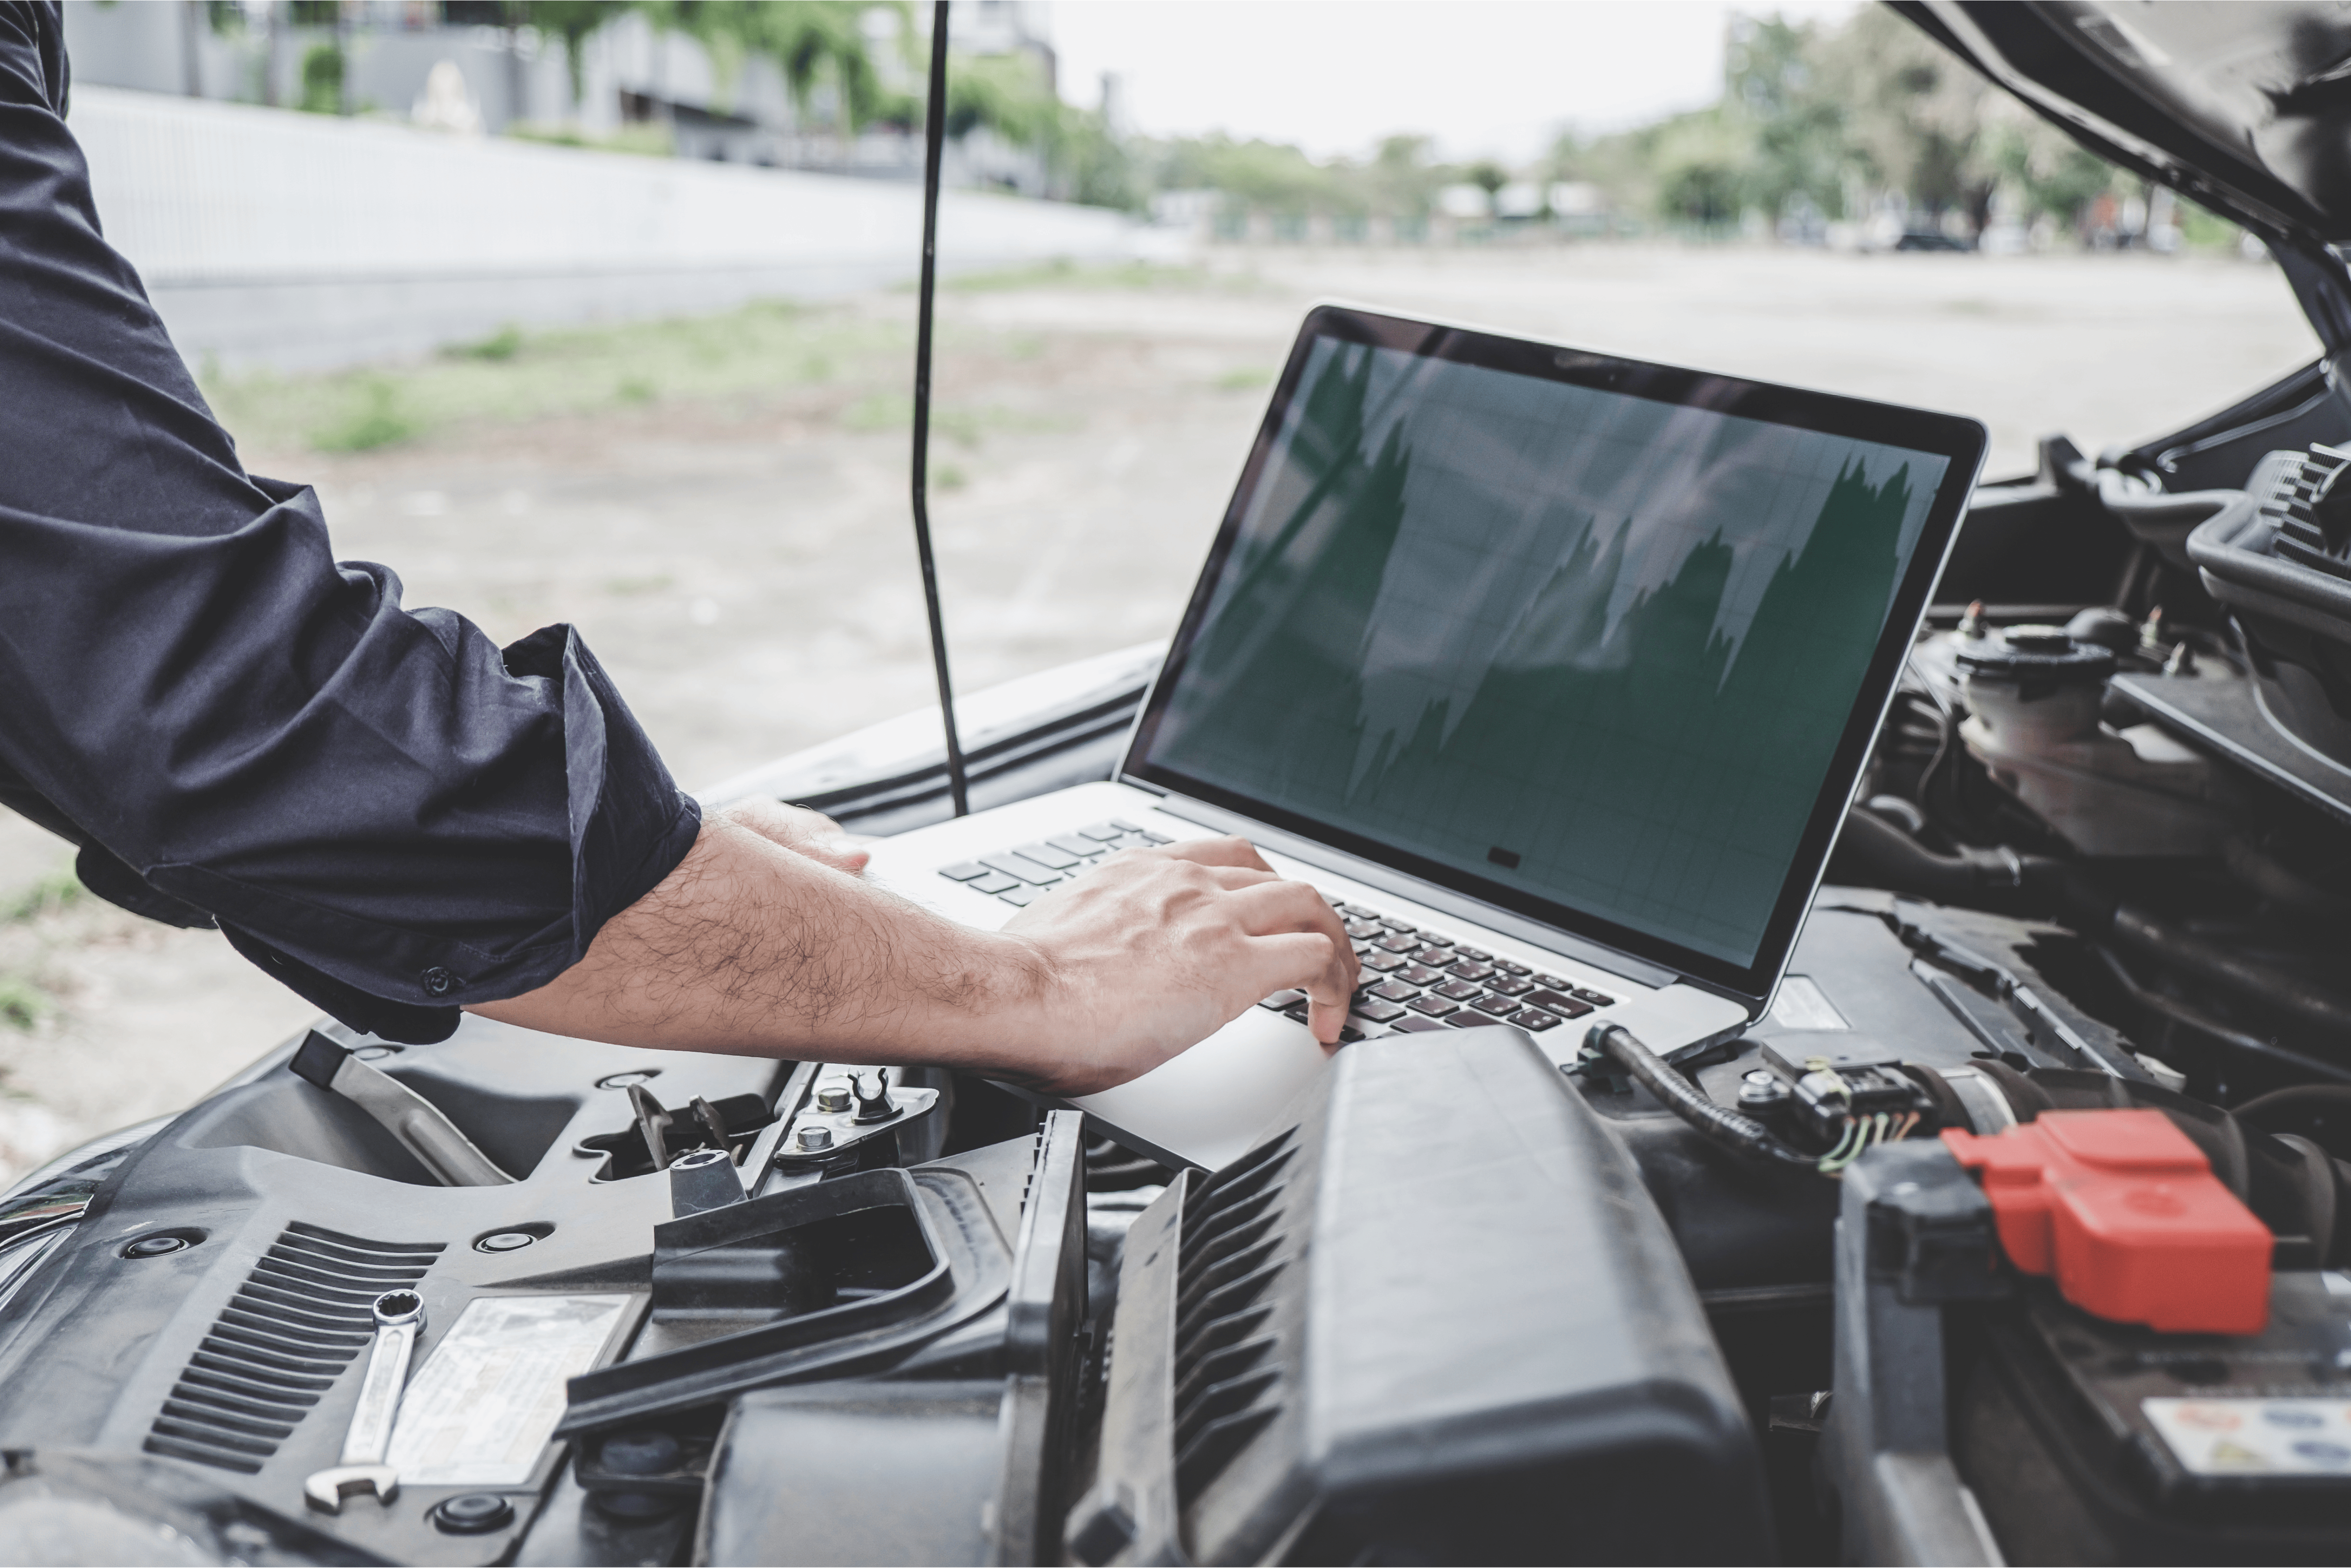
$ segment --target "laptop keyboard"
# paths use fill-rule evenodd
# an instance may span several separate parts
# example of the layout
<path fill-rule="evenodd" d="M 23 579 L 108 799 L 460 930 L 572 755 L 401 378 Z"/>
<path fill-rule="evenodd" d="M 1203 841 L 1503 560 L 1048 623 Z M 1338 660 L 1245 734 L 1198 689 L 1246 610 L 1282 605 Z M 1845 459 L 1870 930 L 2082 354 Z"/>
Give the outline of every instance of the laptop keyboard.
<path fill-rule="evenodd" d="M 1421 1032 L 1502 1022 L 1539 1033 L 1615 1003 L 1616 998 L 1503 958 L 1467 943 L 1325 893 L 1346 929 L 1364 972 L 1341 1038 L 1343 1043 L 1394 1032 Z M 939 869 L 942 876 L 1018 906 L 1025 906 L 1060 883 L 1073 879 L 1120 850 L 1168 843 L 1170 840 L 1120 819 L 1112 820 Z M 1257 1004 L 1304 1022 L 1309 1013 L 1306 992 L 1284 989 Z"/>

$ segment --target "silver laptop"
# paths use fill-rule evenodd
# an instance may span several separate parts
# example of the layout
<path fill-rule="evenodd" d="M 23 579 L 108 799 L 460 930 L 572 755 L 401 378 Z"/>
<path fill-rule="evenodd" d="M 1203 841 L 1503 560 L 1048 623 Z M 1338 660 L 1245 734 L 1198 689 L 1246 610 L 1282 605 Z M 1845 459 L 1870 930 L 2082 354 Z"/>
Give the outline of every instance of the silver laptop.
<path fill-rule="evenodd" d="M 1663 1054 L 1736 1032 L 1769 1007 L 1982 458 L 1983 427 L 1956 417 L 1681 370 L 1347 307 L 1322 306 L 1307 317 L 1183 621 L 1113 777 L 876 842 L 870 877 L 960 922 L 992 928 L 1125 847 L 1218 833 L 1246 834 L 1279 873 L 1311 883 L 1338 908 L 1365 965 L 1347 1039 L 1514 1023 L 1566 1064 L 1595 1021 L 1617 1019 Z M 1237 1155 L 1330 1059 L 1305 1026 L 1303 998 L 1283 992 L 1142 1078 L 1072 1103 L 1125 1144 L 1162 1158 L 1215 1168 Z"/>

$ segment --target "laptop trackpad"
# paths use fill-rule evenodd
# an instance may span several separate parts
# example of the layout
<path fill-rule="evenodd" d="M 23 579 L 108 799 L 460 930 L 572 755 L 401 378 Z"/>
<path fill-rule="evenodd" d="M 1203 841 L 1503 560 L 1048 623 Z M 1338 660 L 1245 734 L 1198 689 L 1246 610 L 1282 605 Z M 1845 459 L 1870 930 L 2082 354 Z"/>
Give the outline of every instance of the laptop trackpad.
<path fill-rule="evenodd" d="M 1246 1152 L 1259 1133 L 1325 1067 L 1330 1056 L 1302 1024 L 1254 1006 L 1220 1030 L 1151 1071 L 1115 1088 L 1069 1102 L 1092 1117 L 1164 1154 L 1213 1171 Z"/>

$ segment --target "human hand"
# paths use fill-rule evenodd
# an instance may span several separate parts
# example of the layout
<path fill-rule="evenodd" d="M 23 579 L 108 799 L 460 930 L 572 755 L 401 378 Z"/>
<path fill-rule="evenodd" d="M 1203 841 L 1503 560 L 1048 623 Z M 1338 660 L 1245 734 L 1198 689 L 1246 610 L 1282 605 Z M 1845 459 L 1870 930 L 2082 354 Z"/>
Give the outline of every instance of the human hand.
<path fill-rule="evenodd" d="M 1244 838 L 1222 837 L 1123 852 L 1024 910 L 1002 929 L 1031 946 L 1051 976 L 1047 1029 L 1051 1055 L 1033 1059 L 1038 1086 L 1071 1094 L 1097 1092 L 1140 1075 L 1193 1045 L 1273 991 L 1298 987 L 1310 995 L 1310 1029 L 1325 1046 L 1336 1043 L 1358 976 L 1357 961 L 1339 917 L 1314 888 L 1277 876 Z"/>
<path fill-rule="evenodd" d="M 815 810 L 756 797 L 731 804 L 717 814 L 719 821 L 745 829 L 769 841 L 852 875 L 862 873 L 870 858 L 870 852 L 830 818 Z"/>

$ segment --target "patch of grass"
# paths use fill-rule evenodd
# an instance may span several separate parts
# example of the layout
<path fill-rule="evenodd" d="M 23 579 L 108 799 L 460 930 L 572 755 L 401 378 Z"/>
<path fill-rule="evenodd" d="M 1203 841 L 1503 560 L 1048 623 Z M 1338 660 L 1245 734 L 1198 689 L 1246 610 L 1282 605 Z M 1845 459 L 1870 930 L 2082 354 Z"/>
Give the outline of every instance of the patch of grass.
<path fill-rule="evenodd" d="M 0 1025 L 24 1030 L 33 1030 L 55 1010 L 55 1003 L 38 986 L 21 977 L 0 975 Z"/>
<path fill-rule="evenodd" d="M 70 866 L 65 864 L 16 894 L 15 900 L 0 909 L 0 924 L 19 924 L 64 910 L 87 895 Z"/>
<path fill-rule="evenodd" d="M 1228 371 L 1217 377 L 1213 384 L 1217 390 L 1230 392 L 1254 390 L 1270 385 L 1275 379 L 1273 371 L 1259 368 L 1247 368 Z"/>
<path fill-rule="evenodd" d="M 415 439 L 455 424 L 492 424 L 661 402 L 723 402 L 741 406 L 819 383 L 887 385 L 903 381 L 911 335 L 904 322 L 865 319 L 845 308 L 806 308 L 786 302 L 760 302 L 708 317 L 556 329 L 508 329 L 415 364 L 316 375 L 283 376 L 264 372 L 208 374 L 204 388 L 217 414 L 247 450 L 282 453 L 303 446 L 328 451 L 366 451 Z"/>
<path fill-rule="evenodd" d="M 510 323 L 486 338 L 468 343 L 451 345 L 442 350 L 450 358 L 500 361 L 513 360 L 524 346 L 524 335 L 519 326 Z"/>
<path fill-rule="evenodd" d="M 325 452 L 353 452 L 371 450 L 404 442 L 422 433 L 423 423 L 404 407 L 401 387 L 389 376 L 375 373 L 348 383 L 340 412 L 310 433 L 309 445 Z"/>
<path fill-rule="evenodd" d="M 644 156 L 669 157 L 674 153 L 674 141 L 670 127 L 664 122 L 653 121 L 624 126 L 607 135 L 590 136 L 571 124 L 518 121 L 508 124 L 502 132 L 505 136 L 542 144 Z"/>
<path fill-rule="evenodd" d="M 960 292 L 993 292 L 1052 287 L 1146 289 L 1174 287 L 1200 287 L 1220 281 L 1204 266 L 1174 266 L 1143 261 L 1080 264 L 1067 257 L 1012 268 L 968 274 L 940 279 L 941 289 Z"/>

